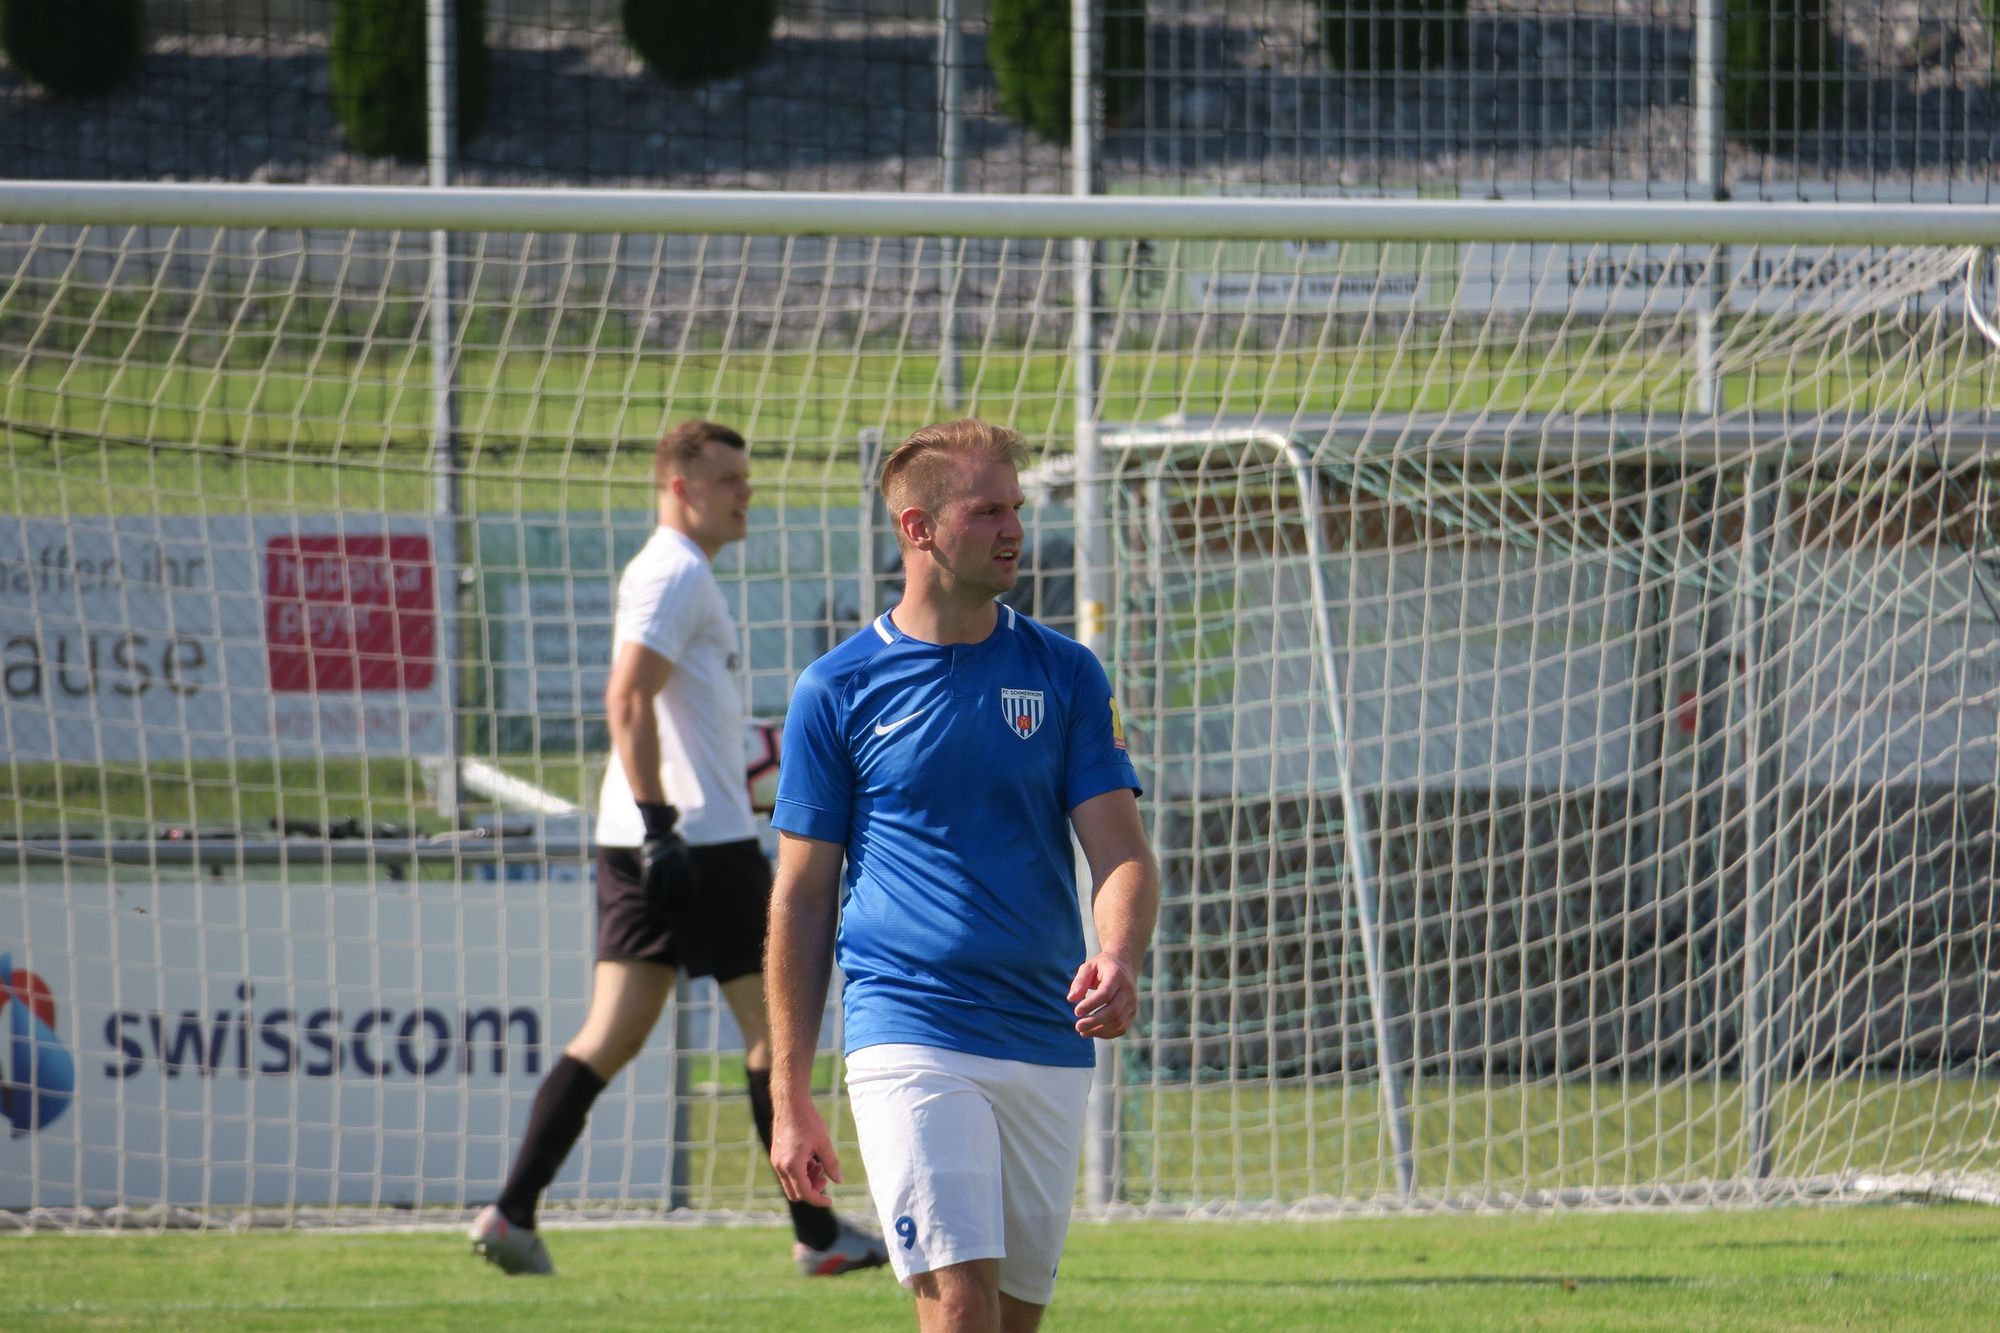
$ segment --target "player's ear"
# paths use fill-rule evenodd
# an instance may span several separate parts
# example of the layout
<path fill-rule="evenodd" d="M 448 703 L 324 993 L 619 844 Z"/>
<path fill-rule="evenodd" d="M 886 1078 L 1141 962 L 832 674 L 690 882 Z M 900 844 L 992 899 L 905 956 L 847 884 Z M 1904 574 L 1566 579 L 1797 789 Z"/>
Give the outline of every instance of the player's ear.
<path fill-rule="evenodd" d="M 934 526 L 924 510 L 916 506 L 911 506 L 902 510 L 897 517 L 898 525 L 907 544 L 916 549 L 929 549 L 934 531 Z"/>

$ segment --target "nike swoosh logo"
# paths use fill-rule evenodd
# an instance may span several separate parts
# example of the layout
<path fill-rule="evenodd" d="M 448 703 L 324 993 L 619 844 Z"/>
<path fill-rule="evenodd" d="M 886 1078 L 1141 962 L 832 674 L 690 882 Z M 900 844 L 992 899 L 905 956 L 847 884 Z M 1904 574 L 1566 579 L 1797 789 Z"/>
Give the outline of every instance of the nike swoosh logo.
<path fill-rule="evenodd" d="M 895 721 L 884 724 L 876 724 L 873 731 L 876 736 L 885 736 L 900 728 L 923 714 L 928 709 L 922 709 Z"/>

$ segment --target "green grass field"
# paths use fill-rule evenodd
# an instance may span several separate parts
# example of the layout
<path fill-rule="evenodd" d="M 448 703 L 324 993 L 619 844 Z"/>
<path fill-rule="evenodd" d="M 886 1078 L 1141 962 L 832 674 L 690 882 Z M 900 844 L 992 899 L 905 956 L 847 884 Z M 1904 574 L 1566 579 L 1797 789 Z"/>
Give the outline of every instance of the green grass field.
<path fill-rule="evenodd" d="M 594 354 L 469 350 L 460 363 L 464 512 L 597 511 L 626 506 L 644 482 L 652 442 L 663 421 L 696 414 L 737 423 L 758 446 L 765 503 L 852 496 L 860 483 L 855 441 L 863 427 L 880 427 L 891 440 L 937 417 L 961 412 L 1014 423 L 1039 447 L 1066 452 L 1071 432 L 1071 357 L 1059 350 L 991 350 L 966 360 L 964 401 L 945 401 L 936 357 L 917 351 L 788 351 L 759 349 L 663 355 L 616 349 Z M 244 356 L 214 364 L 42 354 L 0 372 L 0 514 L 307 512 L 428 509 L 434 484 L 429 456 L 430 384 L 427 356 L 402 347 L 402 355 L 334 361 Z M 1672 414 L 1683 410 L 1691 388 L 1677 355 L 1658 348 L 1531 340 L 1534 351 L 1360 344 L 1336 349 L 1130 350 L 1106 354 L 1101 363 L 1101 419 L 1144 423 L 1164 416 L 1378 414 L 1423 412 Z M 1945 348 L 1938 381 L 1923 385 L 1851 351 L 1801 369 L 1786 363 L 1734 373 L 1722 385 L 1726 404 L 1770 412 L 1913 408 L 1921 395 L 1936 414 L 1971 411 L 1996 400 L 1990 377 L 1965 374 Z"/>
<path fill-rule="evenodd" d="M 1071 1231 L 1056 1299 L 1043 1326 L 1051 1330 L 1499 1329 L 1970 1329 L 2000 1325 L 2000 1212 L 1964 1206 L 1872 1206 L 1715 1213 L 1522 1215 L 1301 1222 L 1080 1223 Z M 470 1257 L 457 1233 L 371 1234 L 314 1233 L 33 1236 L 0 1240 L 0 1323 L 11 1329 L 551 1329 L 875 1330 L 914 1327 L 911 1302 L 883 1272 L 809 1281 L 792 1275 L 787 1234 L 771 1228 L 666 1228 L 550 1231 L 557 1278 L 507 1280 Z"/>
<path fill-rule="evenodd" d="M 1425 1083 L 1410 1098 L 1419 1187 L 1432 1198 L 1490 1197 L 1541 1190 L 1673 1186 L 1751 1177 L 1744 1088 L 1736 1079 L 1667 1079 L 1658 1084 L 1525 1083 L 1451 1089 Z M 1262 1081 L 1124 1087 L 1119 1095 L 1124 1198 L 1142 1204 L 1263 1206 L 1274 1200 L 1392 1198 L 1397 1179 L 1375 1084 L 1361 1076 L 1348 1083 L 1331 1077 L 1311 1086 Z M 1989 1178 L 2000 1176 L 2000 1104 L 1990 1083 L 1960 1077 L 1785 1080 L 1772 1089 L 1770 1156 L 1773 1176 L 1793 1180 L 1927 1171 Z M 692 1078 L 715 1091 L 690 1106 L 690 1204 L 703 1210 L 761 1210 L 772 1205 L 764 1154 L 753 1137 L 737 1065 L 726 1059 L 694 1068 Z M 860 1186 L 860 1157 L 844 1118 L 834 1127 L 851 1185 Z M 834 1088 L 830 1062 L 818 1074 L 822 1095 Z"/>
<path fill-rule="evenodd" d="M 167 826 L 235 829 L 252 836 L 268 835 L 276 820 L 328 825 L 354 818 L 366 826 L 388 826 L 430 833 L 452 826 L 439 815 L 416 761 L 392 756 L 345 759 L 311 758 L 205 760 L 141 764 L 32 763 L 0 766 L 0 831 L 23 830 L 45 837 L 65 828 L 75 837 L 136 836 Z M 498 762 L 510 773 L 574 803 L 594 809 L 604 760 L 546 759 L 515 756 Z M 482 802 L 465 802 L 468 815 L 488 809 Z"/>

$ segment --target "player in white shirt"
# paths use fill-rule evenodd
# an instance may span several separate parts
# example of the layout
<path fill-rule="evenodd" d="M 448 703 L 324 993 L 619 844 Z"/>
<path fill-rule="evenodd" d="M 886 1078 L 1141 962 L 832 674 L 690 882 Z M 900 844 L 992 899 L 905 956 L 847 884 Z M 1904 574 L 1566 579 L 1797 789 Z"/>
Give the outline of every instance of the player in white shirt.
<path fill-rule="evenodd" d="M 774 825 L 782 834 L 769 947 L 776 1125 L 772 1162 L 791 1199 L 822 1204 L 843 1173 L 810 1091 L 814 1046 L 836 946 L 843 977 L 848 1089 L 859 1144 L 896 1275 L 913 1291 L 921 1330 L 1034 1330 L 1050 1298 L 1071 1212 L 1095 1043 L 1126 1033 L 1138 1014 L 1136 976 L 1157 916 L 1158 871 L 1140 820 L 1137 782 L 1104 669 L 1086 648 L 994 601 L 1015 584 L 1022 545 L 1019 435 L 974 420 L 918 430 L 887 459 L 881 487 L 905 557 L 903 601 L 802 673 L 788 713 Z M 1090 867 L 1097 952 L 1087 952 L 1078 905 L 1072 829 Z"/>
<path fill-rule="evenodd" d="M 481 1212 L 470 1234 L 475 1251 L 508 1273 L 554 1272 L 535 1225 L 537 1201 L 567 1157 L 603 1087 L 643 1048 L 674 985 L 676 969 L 715 978 L 742 1032 L 753 1119 L 767 1148 L 772 1141 L 769 1037 L 761 959 L 769 902 L 770 868 L 759 847 L 745 779 L 740 647 L 737 627 L 711 565 L 718 551 L 746 536 L 750 487 L 747 444 L 739 433 L 713 422 L 686 421 L 664 434 L 653 459 L 659 526 L 620 578 L 606 706 L 614 753 L 601 788 L 596 836 L 597 957 L 588 1016 L 540 1087 L 511 1173 L 496 1203 Z M 795 1264 L 806 1275 L 831 1275 L 887 1262 L 882 1241 L 845 1224 L 827 1206 L 792 1202 Z"/>

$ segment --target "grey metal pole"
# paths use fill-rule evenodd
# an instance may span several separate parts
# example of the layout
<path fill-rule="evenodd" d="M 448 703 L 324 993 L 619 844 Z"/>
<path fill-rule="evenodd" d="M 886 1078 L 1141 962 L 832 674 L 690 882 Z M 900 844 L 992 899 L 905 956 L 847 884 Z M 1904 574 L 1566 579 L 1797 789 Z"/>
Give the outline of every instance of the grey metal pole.
<path fill-rule="evenodd" d="M 964 118 L 964 52 L 958 0 L 940 0 L 941 124 L 942 191 L 961 194 L 965 187 Z M 957 295 L 965 243 L 958 237 L 941 238 L 940 311 L 940 369 L 943 392 L 954 407 L 966 401 L 963 370 L 958 348 Z"/>
<path fill-rule="evenodd" d="M 1679 542 L 1668 548 L 1666 568 L 1654 568 L 1657 533 L 1672 530 L 1673 521 L 1665 512 L 1652 465 L 1639 469 L 1640 484 L 1650 495 L 1643 507 L 1642 554 L 1634 580 L 1634 614 L 1632 704 L 1629 716 L 1631 732 L 1628 773 L 1632 815 L 1625 847 L 1626 876 L 1638 885 L 1634 900 L 1655 911 L 1662 893 L 1660 864 L 1668 755 L 1668 728 L 1674 725 L 1676 702 L 1669 673 L 1673 665 L 1671 619 L 1661 601 L 1674 584 L 1674 566 L 1678 563 Z M 1620 1052 L 1634 1050 L 1632 1006 L 1626 1005 L 1621 1016 Z"/>
<path fill-rule="evenodd" d="M 674 986 L 667 999 L 673 1041 L 668 1052 L 673 1093 L 670 1116 L 669 1169 L 667 1208 L 672 1211 L 692 1206 L 689 1161 L 692 1155 L 692 1119 L 690 1108 L 692 1094 L 689 1054 L 698 1044 L 692 995 L 693 982 L 682 968 L 676 973 Z"/>
<path fill-rule="evenodd" d="M 1106 612 L 1110 594 L 1107 493 L 1098 434 L 1094 307 L 1096 303 L 1095 244 L 1080 237 L 1071 241 L 1073 315 L 1071 348 L 1073 395 L 1073 430 L 1076 465 L 1077 582 L 1079 639 L 1102 657 L 1107 646 Z M 1091 0 L 1072 0 L 1072 194 L 1083 198 L 1095 194 L 1095 105 L 1091 66 Z"/>
<path fill-rule="evenodd" d="M 431 233 L 428 329 L 432 368 L 434 505 L 440 528 L 450 536 L 452 558 L 438 563 L 452 572 L 452 582 L 442 598 L 445 618 L 446 753 L 437 760 L 434 781 L 436 803 L 441 816 L 456 823 L 459 805 L 459 758 L 462 751 L 461 693 L 466 621 L 456 574 L 470 554 L 462 540 L 458 442 L 455 396 L 455 291 L 449 231 L 437 230 Z M 427 127 L 429 184 L 436 189 L 448 188 L 452 182 L 456 133 L 455 78 L 455 0 L 426 0 L 427 34 Z"/>
<path fill-rule="evenodd" d="M 1746 472 L 1745 516 L 1740 544 L 1736 629 L 1743 662 L 1742 778 L 1744 783 L 1745 905 L 1741 1050 L 1749 1173 L 1756 1180 L 1771 1176 L 1770 1113 L 1770 987 L 1771 898 L 1775 890 L 1777 820 L 1773 808 L 1779 797 L 1781 758 L 1774 725 L 1778 699 L 1770 663 L 1772 640 L 1771 551 L 1781 534 L 1782 475 L 1778 467 L 1751 465 Z"/>
<path fill-rule="evenodd" d="M 1348 741 L 1342 679 L 1335 654 L 1335 640 L 1325 579 L 1325 556 L 1320 525 L 1322 513 L 1318 473 L 1297 442 L 1287 442 L 1283 453 L 1295 476 L 1306 521 L 1309 575 L 1315 627 L 1320 641 L 1319 665 L 1327 702 L 1345 825 L 1343 841 L 1354 886 L 1373 1030 L 1377 1045 L 1383 1112 L 1388 1123 L 1400 1198 L 1409 1199 L 1416 1189 L 1413 1131 L 1402 1080 L 1406 1056 L 1397 1037 L 1403 1020 L 1389 988 L 1381 943 L 1379 885 L 1375 861 L 1376 831 L 1354 781 L 1352 757 Z"/>
<path fill-rule="evenodd" d="M 878 612 L 877 583 L 876 516 L 883 437 L 879 427 L 866 427 L 859 434 L 861 481 L 858 497 L 859 507 L 857 523 L 857 568 L 860 581 L 857 593 L 857 608 L 862 626 L 872 623 Z"/>
<path fill-rule="evenodd" d="M 861 628 L 871 624 L 881 612 L 878 588 L 880 580 L 877 513 L 893 522 L 880 498 L 879 482 L 885 442 L 882 429 L 870 426 L 859 430 L 860 468 L 857 569 L 858 573 L 857 605 Z M 824 1013 L 830 1017 L 829 1043 L 835 1059 L 831 1090 L 837 1112 L 840 1106 L 839 1090 L 844 1074 L 844 1007 L 842 1003 L 842 974 L 836 964 L 830 975 Z"/>
<path fill-rule="evenodd" d="M 1695 20 L 1693 163 L 1696 180 L 1705 199 L 1720 201 L 1728 199 L 1724 113 L 1724 79 L 1726 75 L 1725 0 L 1697 0 Z M 1723 409 L 1722 386 L 1718 366 L 1718 316 L 1728 252 L 1723 246 L 1713 252 L 1717 264 L 1705 284 L 1696 330 L 1696 411 L 1706 414 L 1718 414 Z"/>
<path fill-rule="evenodd" d="M 1079 237 L 1071 242 L 1073 312 L 1072 323 L 1073 429 L 1076 466 L 1075 506 L 1078 639 L 1103 661 L 1109 649 L 1108 607 L 1111 595 L 1108 493 L 1098 432 L 1094 309 L 1096 301 L 1095 244 Z M 1093 83 L 1093 0 L 1071 0 L 1072 195 L 1086 197 L 1096 193 L 1096 98 Z M 1116 1055 L 1111 1043 L 1099 1043 L 1089 1102 L 1085 1152 L 1086 1201 L 1093 1208 L 1104 1208 L 1116 1200 Z"/>

